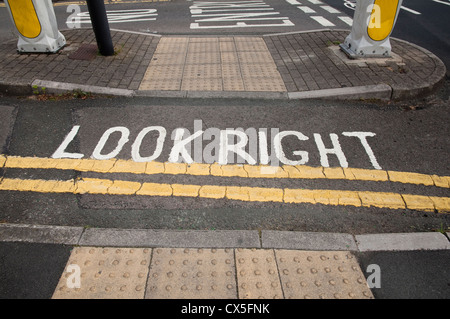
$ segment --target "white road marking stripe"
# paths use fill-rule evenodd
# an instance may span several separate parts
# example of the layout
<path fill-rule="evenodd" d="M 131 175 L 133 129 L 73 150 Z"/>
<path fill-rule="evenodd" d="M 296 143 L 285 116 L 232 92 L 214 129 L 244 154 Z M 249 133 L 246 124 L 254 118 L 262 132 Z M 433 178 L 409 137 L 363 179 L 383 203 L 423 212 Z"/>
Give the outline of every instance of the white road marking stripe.
<path fill-rule="evenodd" d="M 311 3 L 314 4 L 319 5 L 323 4 L 321 1 L 317 0 L 307 0 Z"/>
<path fill-rule="evenodd" d="M 421 15 L 421 13 L 417 11 L 411 9 L 403 6 L 401 6 L 401 10 L 402 9 L 409 12 L 417 15 Z"/>
<path fill-rule="evenodd" d="M 271 8 L 263 8 L 247 9 L 243 9 L 237 8 L 239 9 L 210 9 L 192 9 L 190 10 L 191 14 L 201 14 L 209 12 L 232 12 L 251 11 L 272 11 L 275 9 Z"/>
<path fill-rule="evenodd" d="M 335 26 L 334 24 L 325 18 L 321 16 L 312 16 L 310 17 L 319 23 L 323 26 Z"/>
<path fill-rule="evenodd" d="M 289 4 L 294 5 L 301 5 L 301 3 L 295 0 L 286 0 Z"/>
<path fill-rule="evenodd" d="M 305 13 L 314 13 L 317 12 L 313 9 L 309 7 L 305 6 L 298 6 L 297 8 L 301 10 Z"/>
<path fill-rule="evenodd" d="M 330 13 L 340 13 L 340 11 L 330 6 L 326 5 L 320 7 Z"/>
<path fill-rule="evenodd" d="M 450 6 L 450 2 L 447 2 L 439 0 L 432 0 L 435 2 L 443 4 L 448 5 Z"/>
<path fill-rule="evenodd" d="M 109 24 L 110 23 L 138 22 L 141 21 L 155 21 L 158 14 L 156 9 L 133 9 L 129 10 L 120 10 L 106 11 Z M 75 18 L 75 23 L 86 24 L 90 24 L 91 22 L 90 17 L 88 12 L 80 12 Z"/>
<path fill-rule="evenodd" d="M 353 19 L 351 17 L 345 16 L 339 16 L 338 18 L 345 23 L 350 26 L 354 25 L 353 24 Z"/>
<path fill-rule="evenodd" d="M 282 23 L 276 24 L 248 24 L 244 22 L 238 22 L 237 21 L 235 25 L 225 25 L 221 26 L 217 25 L 209 26 L 202 26 L 198 23 L 191 23 L 190 26 L 191 29 L 215 29 L 234 28 L 255 27 L 279 27 L 294 26 L 294 22 L 293 24 L 290 20 L 282 20 Z M 250 19 L 245 19 L 248 20 Z"/>

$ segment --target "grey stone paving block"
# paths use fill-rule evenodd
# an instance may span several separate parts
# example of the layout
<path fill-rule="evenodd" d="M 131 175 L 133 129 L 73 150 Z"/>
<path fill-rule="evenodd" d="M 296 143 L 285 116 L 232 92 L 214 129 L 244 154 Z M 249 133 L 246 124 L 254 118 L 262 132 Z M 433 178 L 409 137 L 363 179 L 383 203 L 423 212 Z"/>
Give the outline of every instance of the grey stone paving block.
<path fill-rule="evenodd" d="M 337 250 L 354 251 L 358 249 L 352 235 L 348 234 L 334 233 L 295 232 L 285 231 L 268 231 L 263 230 L 261 236 L 262 244 L 262 248 L 288 249 L 311 250 Z"/>
<path fill-rule="evenodd" d="M 450 249 L 450 243 L 446 236 L 440 233 L 409 233 L 387 234 L 377 234 L 357 235 L 355 236 L 359 251 L 363 252 L 370 251 L 397 251 L 420 250 L 443 250 Z"/>
<path fill-rule="evenodd" d="M 107 246 L 130 247 L 188 247 L 211 248 L 244 247 L 253 248 L 260 247 L 259 235 L 257 231 L 187 231 L 161 230 L 135 230 L 97 229 L 88 229 L 84 232 L 80 241 L 80 245 L 87 246 Z"/>
<path fill-rule="evenodd" d="M 76 90 L 80 90 L 84 92 L 88 92 L 96 94 L 106 95 L 123 96 L 131 96 L 135 93 L 132 90 L 124 89 L 95 86 L 71 83 L 63 83 L 52 81 L 38 80 L 33 81 L 33 86 L 44 87 L 46 88 L 46 92 L 51 93 L 63 93 L 70 92 Z"/>
<path fill-rule="evenodd" d="M 0 241 L 9 242 L 19 242 L 42 243 L 56 244 L 77 245 L 83 231 L 82 227 L 53 226 L 37 225 L 32 225 L 0 224 Z"/>
<path fill-rule="evenodd" d="M 338 88 L 315 90 L 308 91 L 302 92 L 289 92 L 288 95 L 290 99 L 349 99 L 371 99 L 388 100 L 391 98 L 392 90 L 390 86 L 385 84 L 381 84 L 377 85 L 372 85 L 352 87 L 342 88 Z"/>

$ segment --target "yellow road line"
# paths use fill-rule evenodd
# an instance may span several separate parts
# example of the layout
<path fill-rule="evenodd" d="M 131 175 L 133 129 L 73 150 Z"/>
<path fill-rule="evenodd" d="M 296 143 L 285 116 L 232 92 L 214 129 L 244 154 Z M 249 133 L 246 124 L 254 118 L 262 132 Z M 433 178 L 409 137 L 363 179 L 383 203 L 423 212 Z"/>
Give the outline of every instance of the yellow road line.
<path fill-rule="evenodd" d="M 332 168 L 301 166 L 287 166 L 277 167 L 258 165 L 240 165 L 234 164 L 230 165 L 208 164 L 195 163 L 191 164 L 181 163 L 155 162 L 141 163 L 128 160 L 114 159 L 106 160 L 84 159 L 62 159 L 10 156 L 0 155 L 0 167 L 30 169 L 49 169 L 72 170 L 83 172 L 112 173 L 128 173 L 153 175 L 157 174 L 207 176 L 232 177 L 255 178 L 312 179 L 331 179 L 386 182 L 394 182 L 418 185 L 434 186 L 444 188 L 450 188 L 450 176 L 427 175 L 418 173 L 350 168 Z"/>
<path fill-rule="evenodd" d="M 28 180 L 4 178 L 0 183 L 0 191 L 10 191 L 52 193 L 93 194 L 116 195 L 161 196 L 188 197 L 222 199 L 226 199 L 250 202 L 275 202 L 301 204 L 305 203 L 331 205 L 339 205 L 361 207 L 375 207 L 393 209 L 410 209 L 426 211 L 450 212 L 450 198 L 393 193 L 332 190 L 292 189 L 228 186 L 145 183 L 126 181 L 88 178 L 64 181 L 50 180 Z"/>

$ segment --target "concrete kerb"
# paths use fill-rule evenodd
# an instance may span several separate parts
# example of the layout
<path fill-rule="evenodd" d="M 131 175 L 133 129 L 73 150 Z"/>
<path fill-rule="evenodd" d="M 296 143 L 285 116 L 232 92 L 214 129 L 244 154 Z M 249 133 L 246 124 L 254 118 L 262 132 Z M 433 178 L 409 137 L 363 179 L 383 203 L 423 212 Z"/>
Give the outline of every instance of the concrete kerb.
<path fill-rule="evenodd" d="M 56 94 L 66 93 L 75 91 L 80 90 L 83 92 L 96 94 L 100 95 L 104 95 L 121 96 L 130 97 L 134 95 L 134 91 L 133 90 L 113 88 L 86 85 L 70 83 L 66 83 L 50 81 L 42 80 L 36 80 L 32 82 L 31 87 L 46 88 L 46 92 Z"/>
<path fill-rule="evenodd" d="M 434 54 L 428 50 L 424 48 L 410 42 L 396 38 L 390 38 L 396 41 L 406 44 L 420 50 L 429 56 L 434 62 L 436 66 L 435 71 L 431 77 L 429 77 L 429 82 L 418 86 L 412 89 L 404 86 L 400 84 L 392 84 L 392 95 L 391 100 L 402 100 L 412 98 L 416 98 L 424 96 L 432 93 L 438 89 L 443 83 L 446 77 L 446 72 L 447 72 L 445 64 Z"/>
<path fill-rule="evenodd" d="M 17 242 L 36 243 L 51 244 L 74 245 L 78 245 L 84 230 L 82 227 L 57 226 L 37 225 L 15 224 L 0 224 L 0 241 L 5 242 Z"/>
<path fill-rule="evenodd" d="M 416 98 L 433 92 L 437 89 L 444 79 L 444 77 L 431 86 L 424 85 L 413 90 L 397 84 L 393 87 L 385 84 L 317 90 L 293 92 L 252 92 L 230 91 L 144 91 L 113 88 L 42 80 L 36 80 L 29 84 L 19 84 L 15 83 L 4 84 L 0 83 L 0 92 L 4 92 L 12 95 L 30 95 L 33 91 L 33 87 L 46 88 L 46 92 L 52 94 L 57 94 L 70 93 L 78 90 L 87 93 L 107 96 L 130 97 L 178 98 L 182 98 L 205 99 L 210 98 L 233 99 L 252 99 L 293 100 L 318 99 L 325 100 L 378 100 L 382 101 L 399 100 L 410 98 Z"/>
<path fill-rule="evenodd" d="M 42 80 L 36 80 L 30 85 L 22 85 L 18 86 L 14 85 L 7 89 L 3 89 L 0 83 L 0 90 L 23 95 L 31 94 L 33 87 L 46 88 L 46 93 L 57 94 L 69 93 L 79 90 L 83 92 L 101 95 L 111 96 L 134 97 L 175 98 L 182 98 L 205 99 L 210 98 L 233 99 L 256 99 L 287 100 L 320 99 L 347 100 L 357 100 L 372 99 L 384 101 L 390 100 L 392 95 L 392 88 L 388 85 L 384 84 L 354 87 L 318 90 L 298 92 L 260 92 L 226 91 L 145 91 L 121 89 L 77 84 L 73 83 L 66 83 Z"/>
<path fill-rule="evenodd" d="M 401 251 L 424 250 L 446 250 L 450 249 L 450 243 L 448 239 L 444 234 L 435 232 L 436 233 L 413 233 L 381 234 L 359 235 L 355 236 L 359 251 L 363 252 L 374 251 Z"/>
<path fill-rule="evenodd" d="M 189 248 L 259 248 L 260 244 L 258 233 L 257 231 L 229 231 L 225 230 L 209 231 L 171 230 L 146 230 L 138 229 L 134 230 L 126 229 L 102 229 L 92 228 L 85 231 L 80 240 L 79 245 L 84 246 L 95 246 L 134 247 L 150 247 Z"/>
<path fill-rule="evenodd" d="M 32 85 L 29 83 L 13 82 L 9 82 L 1 81 L 0 79 L 0 93 L 3 93 L 9 95 L 16 96 L 20 96 L 31 95 L 32 93 Z"/>
<path fill-rule="evenodd" d="M 250 99 L 274 99 L 278 100 L 283 99 L 288 99 L 288 92 L 262 92 L 240 91 L 153 91 L 143 90 L 141 91 L 135 91 L 134 96 L 148 97 L 169 98 L 187 98 L 198 99 L 213 98 L 229 99 L 233 98 Z"/>
<path fill-rule="evenodd" d="M 280 231 L 264 230 L 260 232 L 256 230 L 216 230 L 212 231 L 190 230 L 121 229 L 91 228 L 68 226 L 5 224 L 0 224 L 0 242 L 15 242 L 57 244 L 79 246 L 110 247 L 181 248 L 243 248 L 328 251 L 351 251 L 358 252 L 381 251 L 445 250 L 450 250 L 450 241 L 446 235 L 438 232 L 371 234 L 357 235 L 338 233 Z"/>
<path fill-rule="evenodd" d="M 386 101 L 390 100 L 392 96 L 392 87 L 386 84 L 380 84 L 376 85 L 372 85 L 352 87 L 327 89 L 310 91 L 296 92 L 288 92 L 288 98 L 292 100 L 303 99 L 323 99 L 346 100 L 353 99 L 351 100 L 374 99 L 379 100 Z"/>

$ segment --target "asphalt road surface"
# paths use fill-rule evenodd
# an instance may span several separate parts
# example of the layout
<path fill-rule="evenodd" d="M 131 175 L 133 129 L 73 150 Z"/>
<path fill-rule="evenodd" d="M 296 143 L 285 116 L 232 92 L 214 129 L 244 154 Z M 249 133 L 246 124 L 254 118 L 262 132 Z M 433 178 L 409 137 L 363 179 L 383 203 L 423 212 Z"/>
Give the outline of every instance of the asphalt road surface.
<path fill-rule="evenodd" d="M 2 135 L 4 154 L 29 159 L 54 157 L 57 149 L 82 159 L 116 157 L 127 163 L 136 156 L 136 145 L 141 158 L 157 154 L 159 132 L 165 131 L 166 135 L 155 161 L 167 162 L 173 153 L 186 159 L 200 154 L 202 163 L 208 163 L 217 158 L 213 133 L 219 130 L 242 128 L 251 137 L 251 130 L 269 132 L 298 132 L 283 139 L 282 148 L 286 157 L 292 160 L 300 160 L 313 167 L 323 166 L 325 158 L 331 168 L 347 167 L 376 171 L 375 167 L 387 170 L 445 176 L 449 176 L 448 157 L 448 87 L 429 100 L 392 105 L 349 102 L 298 102 L 228 100 L 170 100 L 145 98 L 139 99 L 96 99 L 42 102 L 25 99 L 2 98 L 2 118 L 6 123 Z M 309 203 L 264 202 L 178 196 L 146 196 L 92 193 L 78 194 L 2 191 L 0 195 L 0 220 L 12 223 L 56 224 L 100 227 L 194 229 L 265 229 L 362 233 L 436 230 L 449 225 L 448 214 L 403 209 Z M 247 178 L 194 174 L 142 174 L 132 168 L 108 173 L 88 169 L 84 171 L 33 168 L 25 169 L 11 167 L 3 169 L 4 179 L 85 180 L 102 180 L 109 179 L 156 185 L 177 185 L 179 192 L 189 192 L 188 187 L 179 185 L 214 185 L 220 188 L 225 186 L 315 190 L 322 189 L 400 193 L 434 196 L 448 196 L 448 189 L 403 183 L 379 182 L 375 180 L 310 179 L 262 178 Z M 174 151 L 176 131 L 187 128 L 189 134 L 203 130 L 205 135 L 197 140 L 188 153 L 183 153 L 181 148 Z M 364 132 L 372 156 L 359 138 L 348 132 Z M 252 155 L 259 165 L 263 157 L 261 149 L 256 153 L 245 147 L 244 152 Z M 248 163 L 249 159 L 242 159 L 228 157 L 228 163 Z M 320 139 L 328 149 L 340 149 L 340 152 L 321 152 Z M 143 130 L 152 127 L 152 132 Z M 340 142 L 334 145 L 333 138 Z"/>
<path fill-rule="evenodd" d="M 177 135 L 183 127 L 189 135 L 201 130 L 212 134 L 232 128 L 235 136 L 238 128 L 257 134 L 252 144 L 262 147 L 259 133 L 287 132 L 280 151 L 252 153 L 250 149 L 235 148 L 234 154 L 240 155 L 231 163 L 252 164 L 250 157 L 259 165 L 267 160 L 268 154 L 279 154 L 274 159 L 302 163 L 312 167 L 351 168 L 373 171 L 393 171 L 424 174 L 428 179 L 432 176 L 449 176 L 448 160 L 449 156 L 449 85 L 448 80 L 441 91 L 428 99 L 389 104 L 354 102 L 293 101 L 285 102 L 268 100 L 254 101 L 231 99 L 221 100 L 109 99 L 100 98 L 80 100 L 42 101 L 2 97 L 0 144 L 3 154 L 24 158 L 50 158 L 59 150 L 84 159 L 103 159 L 112 154 L 125 161 L 155 155 L 160 163 L 169 161 L 172 155 L 185 158 L 199 156 L 202 164 L 221 159 L 211 135 L 196 140 L 193 151 L 187 155 L 182 148 L 174 149 L 174 140 L 183 140 L 187 135 Z M 448 188 L 430 187 L 421 184 L 378 182 L 374 179 L 353 181 L 339 178 L 306 179 L 266 178 L 243 179 L 235 176 L 225 176 L 181 174 L 141 174 L 136 171 L 124 170 L 107 175 L 100 171 L 84 170 L 2 168 L 2 177 L 10 179 L 36 179 L 72 181 L 110 179 L 128 181 L 128 185 L 157 184 L 161 187 L 177 185 L 179 197 L 123 195 L 94 193 L 76 194 L 46 192 L 0 191 L 0 220 L 4 222 L 104 227 L 194 229 L 264 229 L 360 233 L 446 230 L 449 226 L 449 215 L 417 209 L 396 209 L 394 204 L 383 207 L 359 207 L 316 202 L 307 203 L 265 202 L 242 200 L 215 199 L 211 192 L 206 199 L 184 195 L 190 185 L 217 186 L 222 191 L 226 186 L 271 188 L 275 199 L 285 189 L 361 191 L 448 197 Z M 230 8 L 207 5 L 202 1 L 175 1 L 168 2 L 107 5 L 112 28 L 159 34 L 262 34 L 330 28 L 350 28 L 348 19 L 353 12 L 340 1 L 303 1 L 301 6 L 295 1 L 256 1 Z M 431 44 L 424 46 L 445 59 L 448 46 L 448 24 L 444 17 L 448 6 L 446 1 L 411 1 L 405 3 L 394 35 L 414 41 L 419 38 Z M 81 13 L 80 27 L 87 27 L 84 7 L 57 5 L 55 9 L 61 29 L 70 27 L 71 15 Z M 13 39 L 6 9 L 0 7 L 0 35 L 2 40 Z M 240 10 L 239 23 L 224 19 L 224 10 Z M 155 132 L 165 132 L 164 144 L 159 143 Z M 249 12 L 256 8 L 258 15 L 252 17 Z"/>

